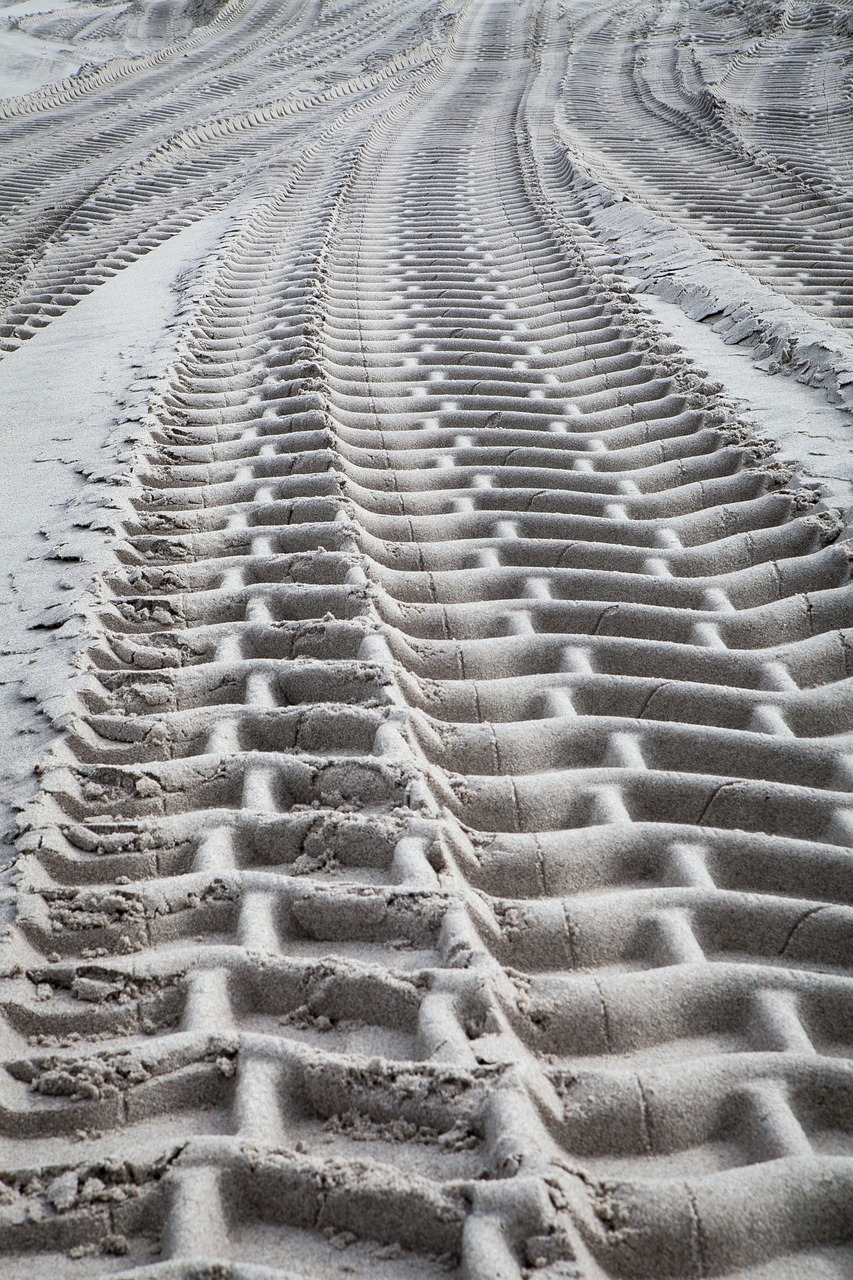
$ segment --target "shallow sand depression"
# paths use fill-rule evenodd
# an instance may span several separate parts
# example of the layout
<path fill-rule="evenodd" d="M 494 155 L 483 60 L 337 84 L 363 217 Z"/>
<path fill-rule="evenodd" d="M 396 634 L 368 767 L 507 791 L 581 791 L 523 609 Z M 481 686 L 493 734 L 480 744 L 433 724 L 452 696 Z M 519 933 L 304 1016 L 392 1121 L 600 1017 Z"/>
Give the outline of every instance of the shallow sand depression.
<path fill-rule="evenodd" d="M 0 7 L 0 444 L 2 451 L 1 833 L 0 1275 L 29 1280 L 332 1280 L 618 1280 L 842 1280 L 853 1275 L 853 595 L 850 584 L 853 495 L 853 22 L 848 4 L 763 0 L 260 0 L 26 1 Z"/>

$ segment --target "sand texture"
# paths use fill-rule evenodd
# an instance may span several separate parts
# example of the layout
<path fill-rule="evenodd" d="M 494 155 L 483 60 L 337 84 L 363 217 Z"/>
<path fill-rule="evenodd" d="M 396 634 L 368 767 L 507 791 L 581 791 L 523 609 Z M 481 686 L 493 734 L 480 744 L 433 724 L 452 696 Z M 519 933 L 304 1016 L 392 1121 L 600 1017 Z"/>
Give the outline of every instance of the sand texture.
<path fill-rule="evenodd" d="M 36 4 L 0 9 L 0 68 L 13 95 L 0 100 L 0 445 L 3 467 L 0 681 L 3 865 L 0 881 L 0 1275 L 11 1280 L 529 1280 L 848 1280 L 853 1274 L 853 542 L 853 9 L 791 0 L 253 0 Z"/>

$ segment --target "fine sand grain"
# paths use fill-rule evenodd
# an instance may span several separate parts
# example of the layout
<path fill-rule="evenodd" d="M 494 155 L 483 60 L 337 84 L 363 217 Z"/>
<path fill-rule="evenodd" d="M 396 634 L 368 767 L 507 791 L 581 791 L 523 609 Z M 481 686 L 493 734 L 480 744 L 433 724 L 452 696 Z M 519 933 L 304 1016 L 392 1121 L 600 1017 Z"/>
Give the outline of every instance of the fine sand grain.
<path fill-rule="evenodd" d="M 1 887 L 0 1275 L 18 1280 L 441 1280 L 701 1280 L 843 1280 L 853 1275 L 853 543 L 847 542 L 853 498 L 853 22 L 848 5 L 767 0 L 206 0 L 48 5 L 30 0 L 1 9 L 0 445 L 3 460 L 0 823 L 5 852 Z M 78 73 L 56 82 L 58 49 Z"/>

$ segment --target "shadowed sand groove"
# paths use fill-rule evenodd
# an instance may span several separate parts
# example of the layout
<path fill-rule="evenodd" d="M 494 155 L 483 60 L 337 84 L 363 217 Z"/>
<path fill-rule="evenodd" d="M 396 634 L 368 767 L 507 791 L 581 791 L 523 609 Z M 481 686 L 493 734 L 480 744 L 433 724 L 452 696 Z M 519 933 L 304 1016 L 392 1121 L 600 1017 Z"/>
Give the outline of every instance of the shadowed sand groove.
<path fill-rule="evenodd" d="M 0 1246 L 10 1275 L 255 1280 L 347 1276 L 475 1280 L 847 1276 L 853 1271 L 853 942 L 853 637 L 847 521 L 756 430 L 756 419 L 669 341 L 614 272 L 619 256 L 595 219 L 612 175 L 749 275 L 845 330 L 845 74 L 823 31 L 847 32 L 837 10 L 756 9 L 755 46 L 729 59 L 742 8 L 534 3 L 272 5 L 245 0 L 168 46 L 177 18 L 152 10 L 132 31 L 158 48 L 7 104 L 10 301 L 3 331 L 7 358 L 106 276 L 212 209 L 232 211 L 230 225 L 202 270 L 168 375 L 152 391 L 141 444 L 116 496 L 111 561 L 87 596 L 84 643 L 37 799 L 21 814 L 16 913 L 2 982 L 6 1063 L 0 1086 Z M 824 153 L 810 161 L 802 118 L 789 120 L 764 82 L 782 62 L 801 92 L 836 103 Z M 716 84 L 744 83 L 742 134 L 700 78 L 726 64 Z M 766 202 L 756 230 L 735 198 L 747 188 Z M 579 168 L 593 145 L 603 168 L 594 181 Z"/>

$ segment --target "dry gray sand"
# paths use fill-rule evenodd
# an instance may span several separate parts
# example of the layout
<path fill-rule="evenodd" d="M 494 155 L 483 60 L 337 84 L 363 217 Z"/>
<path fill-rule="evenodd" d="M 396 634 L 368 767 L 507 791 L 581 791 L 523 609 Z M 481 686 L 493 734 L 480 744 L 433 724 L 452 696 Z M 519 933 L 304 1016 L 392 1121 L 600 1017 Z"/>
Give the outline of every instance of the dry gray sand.
<path fill-rule="evenodd" d="M 788 0 L 331 0 L 27 0 L 0 8 L 0 446 L 3 466 L 0 680 L 2 1047 L 0 1078 L 0 1275 L 18 1280 L 441 1280 L 700 1280 L 842 1280 L 853 1276 L 853 542 L 853 8 Z"/>

